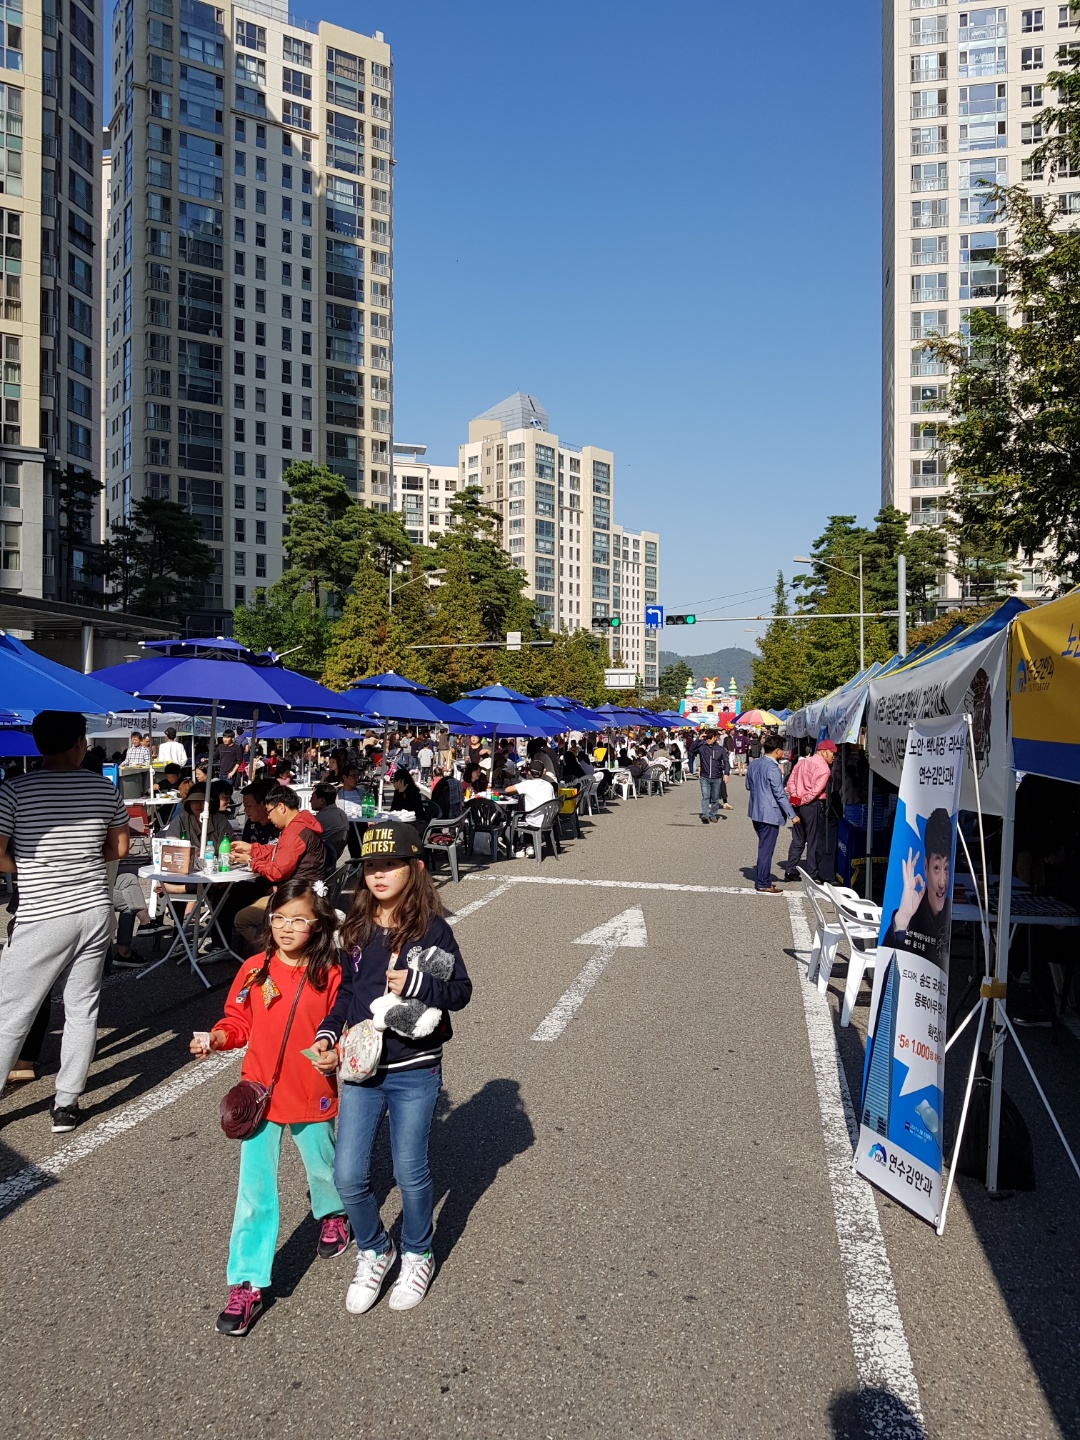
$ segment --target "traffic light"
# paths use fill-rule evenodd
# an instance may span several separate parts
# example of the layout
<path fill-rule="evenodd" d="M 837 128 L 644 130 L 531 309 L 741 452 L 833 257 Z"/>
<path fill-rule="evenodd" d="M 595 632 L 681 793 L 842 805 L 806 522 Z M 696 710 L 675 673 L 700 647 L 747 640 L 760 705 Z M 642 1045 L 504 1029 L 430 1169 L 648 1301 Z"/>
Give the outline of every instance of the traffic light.
<path fill-rule="evenodd" d="M 665 621 L 666 625 L 692 625 L 696 624 L 696 615 L 692 614 L 683 614 L 679 615 L 667 615 Z"/>
<path fill-rule="evenodd" d="M 607 628 L 618 629 L 621 624 L 621 618 L 618 616 L 594 616 L 592 620 L 592 627 Z"/>

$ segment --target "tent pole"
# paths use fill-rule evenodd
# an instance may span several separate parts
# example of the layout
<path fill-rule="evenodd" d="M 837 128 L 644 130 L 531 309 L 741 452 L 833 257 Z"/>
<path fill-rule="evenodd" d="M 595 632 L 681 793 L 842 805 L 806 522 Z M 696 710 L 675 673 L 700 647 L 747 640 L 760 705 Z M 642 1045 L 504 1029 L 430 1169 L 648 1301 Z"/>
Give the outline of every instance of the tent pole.
<path fill-rule="evenodd" d="M 872 876 L 873 818 L 873 770 L 869 767 L 868 772 L 867 810 L 866 870 L 865 879 L 865 899 L 872 900 L 873 881 Z"/>
<path fill-rule="evenodd" d="M 1013 755 L 1011 706 L 1007 706 L 1006 739 L 1005 805 L 1002 820 L 1001 855 L 999 865 L 999 895 L 997 925 L 996 988 L 1000 993 L 995 995 L 991 1035 L 993 1069 L 992 1076 L 986 1186 L 991 1193 L 997 1192 L 1000 1149 L 1000 1123 L 1003 1082 L 1004 1047 L 1006 1035 L 1007 1017 L 1004 991 L 1007 984 L 1010 946 L 1011 902 L 1016 792 L 1016 774 Z"/>
<path fill-rule="evenodd" d="M 211 792 L 211 784 L 216 733 L 217 699 L 212 702 L 210 734 L 210 748 L 208 757 L 204 804 L 198 860 L 200 864 L 206 848 L 209 821 Z"/>

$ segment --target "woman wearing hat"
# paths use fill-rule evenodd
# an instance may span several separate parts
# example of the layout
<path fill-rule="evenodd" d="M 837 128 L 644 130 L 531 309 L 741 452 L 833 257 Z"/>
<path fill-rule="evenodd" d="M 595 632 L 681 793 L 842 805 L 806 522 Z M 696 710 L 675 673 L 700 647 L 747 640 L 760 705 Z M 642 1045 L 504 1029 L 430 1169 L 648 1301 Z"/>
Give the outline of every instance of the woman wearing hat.
<path fill-rule="evenodd" d="M 363 883 L 341 932 L 346 955 L 338 998 L 316 1034 L 317 1067 L 330 1074 L 338 1068 L 337 1043 L 344 1030 L 374 1016 L 385 1037 L 376 1071 L 368 1079 L 341 1085 L 335 1180 L 352 1225 L 359 1253 L 356 1273 L 345 1300 L 348 1312 L 360 1315 L 375 1305 L 398 1253 L 383 1224 L 371 1185 L 371 1156 L 383 1115 L 388 1114 L 394 1170 L 402 1201 L 402 1264 L 388 1303 L 393 1310 L 408 1310 L 421 1303 L 433 1278 L 433 1188 L 428 1161 L 428 1135 L 441 1084 L 442 1047 L 453 1036 L 448 1012 L 465 1008 L 473 988 L 438 894 L 424 865 L 421 835 L 411 824 L 396 822 L 367 828 L 362 845 Z"/>

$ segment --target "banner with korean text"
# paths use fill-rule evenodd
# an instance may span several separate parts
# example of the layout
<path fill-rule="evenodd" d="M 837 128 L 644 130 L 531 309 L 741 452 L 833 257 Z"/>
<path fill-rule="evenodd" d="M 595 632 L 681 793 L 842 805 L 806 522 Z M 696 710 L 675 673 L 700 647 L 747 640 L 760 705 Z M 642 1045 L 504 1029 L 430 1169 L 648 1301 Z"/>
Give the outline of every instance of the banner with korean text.
<path fill-rule="evenodd" d="M 875 971 L 859 1118 L 860 1130 L 856 1161 L 857 1172 L 933 1225 L 941 1210 L 944 1069 L 952 891 L 957 817 L 968 742 L 967 718 L 961 715 L 912 723 L 907 738 L 889 861 Z"/>

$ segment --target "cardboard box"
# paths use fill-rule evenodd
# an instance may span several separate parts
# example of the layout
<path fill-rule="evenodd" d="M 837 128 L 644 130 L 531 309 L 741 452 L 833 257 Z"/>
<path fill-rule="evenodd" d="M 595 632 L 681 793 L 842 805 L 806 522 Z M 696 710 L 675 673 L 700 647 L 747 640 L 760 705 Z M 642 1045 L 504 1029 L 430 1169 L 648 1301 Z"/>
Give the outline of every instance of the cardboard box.
<path fill-rule="evenodd" d="M 194 853 L 191 843 L 186 840 L 168 839 L 161 846 L 160 873 L 185 875 L 191 873 Z"/>

